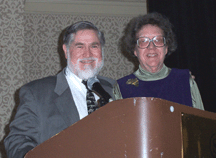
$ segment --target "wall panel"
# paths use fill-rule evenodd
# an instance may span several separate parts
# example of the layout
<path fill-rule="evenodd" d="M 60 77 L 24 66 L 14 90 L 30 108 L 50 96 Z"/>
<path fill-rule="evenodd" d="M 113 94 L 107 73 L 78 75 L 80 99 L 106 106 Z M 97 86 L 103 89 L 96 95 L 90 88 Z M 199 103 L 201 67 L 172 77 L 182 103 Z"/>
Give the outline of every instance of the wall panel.
<path fill-rule="evenodd" d="M 13 118 L 14 108 L 17 101 L 17 97 L 15 97 L 18 90 L 21 85 L 23 85 L 23 74 L 24 74 L 22 57 L 24 42 L 24 36 L 23 17 L 22 13 L 24 12 L 24 0 L 0 0 L 0 141 L 1 139 L 0 146 L 0 158 L 7 157 L 4 151 L 3 140 L 5 133 L 8 133 L 8 122 Z"/>

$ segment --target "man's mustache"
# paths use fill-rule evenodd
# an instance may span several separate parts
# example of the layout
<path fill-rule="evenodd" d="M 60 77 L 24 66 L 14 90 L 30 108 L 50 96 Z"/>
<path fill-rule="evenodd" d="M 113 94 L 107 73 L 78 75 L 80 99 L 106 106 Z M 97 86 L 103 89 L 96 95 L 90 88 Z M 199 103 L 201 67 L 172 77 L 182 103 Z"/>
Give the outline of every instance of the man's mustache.
<path fill-rule="evenodd" d="M 78 59 L 79 63 L 80 62 L 88 60 L 94 60 L 95 61 L 99 59 L 92 57 L 88 57 L 90 58 L 86 58 Z"/>

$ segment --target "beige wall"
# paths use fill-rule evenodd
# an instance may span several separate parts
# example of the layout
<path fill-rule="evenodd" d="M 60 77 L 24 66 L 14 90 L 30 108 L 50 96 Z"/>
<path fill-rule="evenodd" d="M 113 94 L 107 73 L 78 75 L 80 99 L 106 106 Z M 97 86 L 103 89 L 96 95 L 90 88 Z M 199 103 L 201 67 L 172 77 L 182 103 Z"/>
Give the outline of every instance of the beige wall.
<path fill-rule="evenodd" d="M 76 15 L 103 15 L 108 16 L 106 15 L 113 16 L 132 16 L 144 13 L 146 13 L 146 4 L 145 0 L 129 0 L 125 1 L 119 0 L 114 1 L 106 0 L 77 0 L 78 1 L 70 0 L 26 0 L 25 7 L 25 12 L 41 12 L 45 13 L 49 12 L 56 13 L 66 13 Z"/>
<path fill-rule="evenodd" d="M 18 89 L 24 84 L 32 80 L 55 74 L 62 68 L 60 56 L 62 52 L 61 47 L 58 47 L 59 37 L 63 29 L 67 26 L 77 21 L 84 20 L 91 21 L 105 33 L 106 42 L 105 53 L 105 66 L 100 74 L 112 78 L 117 79 L 132 72 L 134 68 L 134 65 L 120 53 L 118 46 L 119 39 L 122 35 L 123 28 L 133 16 L 140 14 L 144 14 L 147 12 L 145 0 L 125 0 L 107 1 L 91 0 L 87 1 L 55 0 L 4 0 L 0 2 L 0 28 L 0 68 L 0 136 L 1 142 L 0 146 L 2 155 L 0 158 L 6 157 L 5 156 L 2 143 L 4 137 L 8 132 L 8 126 L 6 126 L 12 118 L 12 111 L 16 110 L 15 106 L 18 102 L 17 95 Z"/>

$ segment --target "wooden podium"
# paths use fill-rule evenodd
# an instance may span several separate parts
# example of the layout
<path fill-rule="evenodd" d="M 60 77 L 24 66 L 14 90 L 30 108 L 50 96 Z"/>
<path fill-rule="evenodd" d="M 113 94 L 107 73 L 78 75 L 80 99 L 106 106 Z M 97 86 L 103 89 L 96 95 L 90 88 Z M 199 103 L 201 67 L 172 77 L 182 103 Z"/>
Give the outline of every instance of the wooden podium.
<path fill-rule="evenodd" d="M 33 149 L 26 154 L 25 158 L 184 158 L 207 158 L 216 157 L 216 114 L 209 112 L 200 110 L 165 100 L 156 98 L 131 98 L 114 101 L 99 109 L 93 113 L 69 127 Z"/>

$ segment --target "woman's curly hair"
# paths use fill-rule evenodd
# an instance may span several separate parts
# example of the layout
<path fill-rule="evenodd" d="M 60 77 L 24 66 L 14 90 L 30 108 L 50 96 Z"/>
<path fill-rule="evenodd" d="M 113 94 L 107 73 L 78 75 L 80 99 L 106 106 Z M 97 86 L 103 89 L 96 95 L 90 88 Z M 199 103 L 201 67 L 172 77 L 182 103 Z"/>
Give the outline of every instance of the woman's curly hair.
<path fill-rule="evenodd" d="M 159 13 L 155 12 L 154 13 L 150 13 L 145 15 L 141 15 L 132 19 L 128 24 L 125 29 L 124 31 L 124 35 L 121 39 L 120 44 L 123 52 L 128 52 L 134 56 L 135 56 L 134 53 L 135 47 L 137 43 L 137 36 L 136 38 L 137 33 L 141 30 L 144 25 L 150 24 L 156 26 L 157 26 L 163 30 L 164 36 L 166 40 L 166 46 L 168 46 L 168 51 L 167 55 L 169 55 L 176 50 L 177 46 L 177 45 L 174 32 L 172 30 L 172 25 L 168 19 L 168 18 Z"/>

